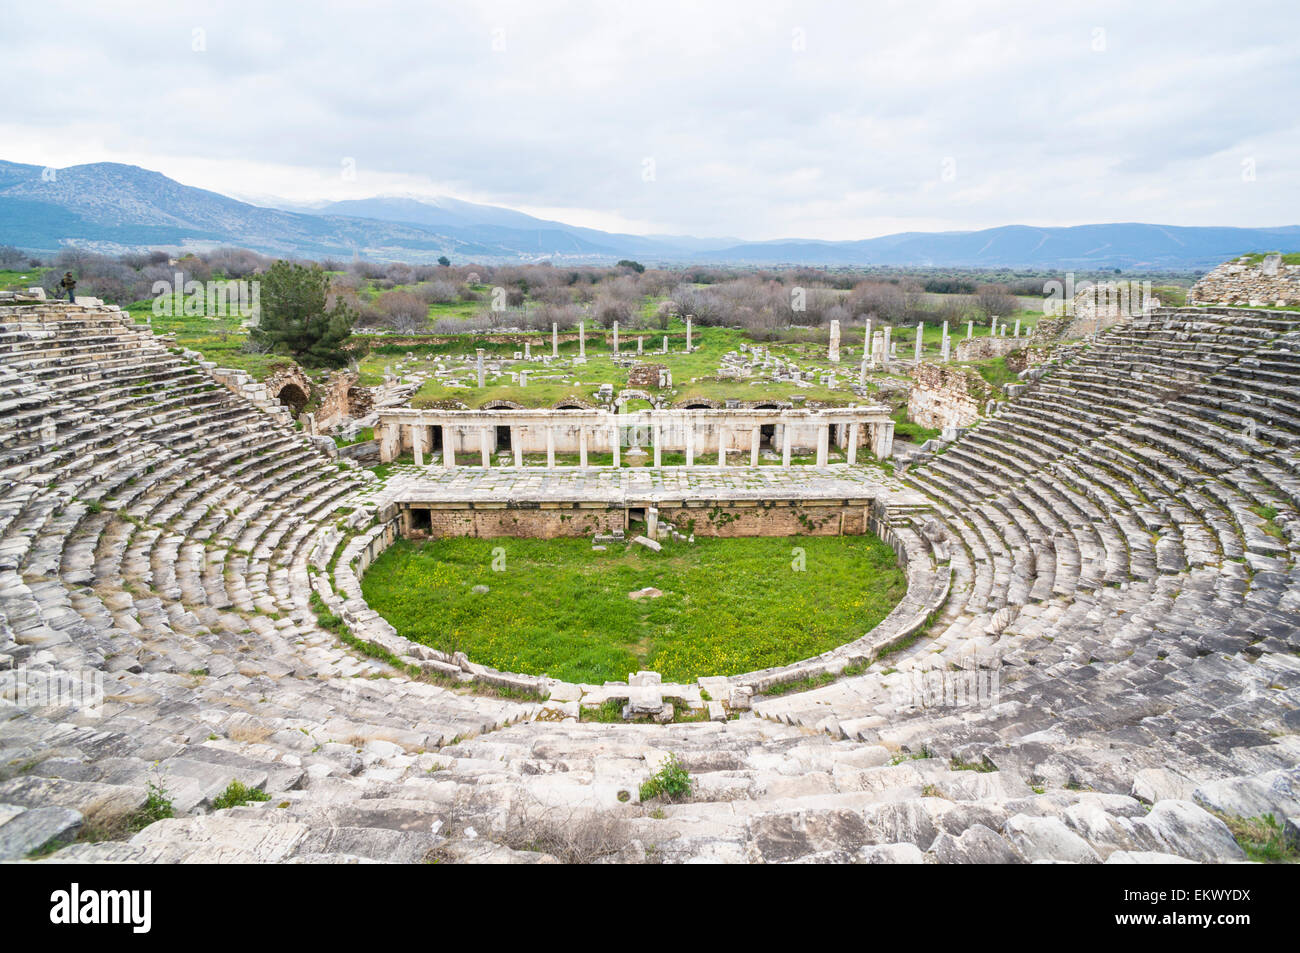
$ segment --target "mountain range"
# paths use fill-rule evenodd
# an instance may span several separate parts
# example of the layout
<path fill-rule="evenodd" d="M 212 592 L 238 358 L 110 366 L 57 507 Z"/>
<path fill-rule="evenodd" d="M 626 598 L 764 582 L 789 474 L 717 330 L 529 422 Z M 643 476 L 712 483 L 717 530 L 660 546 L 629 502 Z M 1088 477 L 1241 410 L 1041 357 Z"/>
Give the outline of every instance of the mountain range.
<path fill-rule="evenodd" d="M 447 198 L 423 199 L 380 197 L 333 202 L 315 207 L 257 205 L 177 182 L 157 172 L 119 163 L 94 163 L 53 170 L 40 166 L 0 161 L 0 242 L 35 252 L 52 252 L 70 244 L 111 253 L 143 248 L 198 249 L 234 245 L 270 254 L 304 258 L 362 258 L 380 261 L 432 262 L 444 254 L 454 261 L 591 263 L 599 265 L 630 257 L 648 264 L 732 264 L 753 265 L 997 267 L 1098 269 L 1201 270 L 1248 251 L 1300 251 L 1300 226 L 1253 228 L 1117 223 L 1062 227 L 1005 226 L 971 231 L 909 232 L 855 241 L 706 239 L 688 236 L 620 234 L 549 221 L 507 208 Z"/>

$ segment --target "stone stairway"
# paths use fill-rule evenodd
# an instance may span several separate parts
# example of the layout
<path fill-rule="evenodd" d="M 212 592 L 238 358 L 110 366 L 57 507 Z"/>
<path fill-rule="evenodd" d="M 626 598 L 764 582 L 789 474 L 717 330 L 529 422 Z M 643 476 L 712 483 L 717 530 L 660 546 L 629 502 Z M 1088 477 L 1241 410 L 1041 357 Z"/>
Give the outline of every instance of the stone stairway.
<path fill-rule="evenodd" d="M 884 862 L 1241 860 L 1242 852 L 1215 813 L 1299 816 L 1300 632 L 1295 571 L 1300 318 L 1284 312 L 1164 310 L 1115 328 L 1053 367 L 993 417 L 902 479 L 934 505 L 892 515 L 891 531 L 916 567 L 906 606 L 857 646 L 802 665 L 799 673 L 842 676 L 812 691 L 762 696 L 791 674 L 752 676 L 753 713 L 731 709 L 723 721 L 664 725 L 579 723 L 565 705 L 523 692 L 472 691 L 429 659 L 426 673 L 351 648 L 319 624 L 310 599 L 322 593 L 362 630 L 355 566 L 386 518 L 369 476 L 326 457 L 278 418 L 214 382 L 203 367 L 111 308 L 45 303 L 0 309 L 0 699 L 55 674 L 103 689 L 103 705 L 93 713 L 59 699 L 0 705 L 0 859 L 145 862 L 612 861 Z M 640 787 L 673 754 L 693 778 L 689 799 L 641 803 Z M 154 784 L 165 790 L 175 816 L 136 829 Z M 216 811 L 213 805 L 235 780 L 267 799 Z"/>

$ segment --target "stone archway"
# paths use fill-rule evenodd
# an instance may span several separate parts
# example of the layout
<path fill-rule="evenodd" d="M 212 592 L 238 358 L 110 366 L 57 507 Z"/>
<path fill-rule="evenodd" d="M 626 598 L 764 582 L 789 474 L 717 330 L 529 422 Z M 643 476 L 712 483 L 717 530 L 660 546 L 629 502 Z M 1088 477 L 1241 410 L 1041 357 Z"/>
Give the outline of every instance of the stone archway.
<path fill-rule="evenodd" d="M 639 389 L 630 388 L 620 391 L 614 401 L 615 406 L 620 409 L 632 400 L 641 400 L 646 402 L 653 408 L 659 408 L 661 404 L 660 400 L 647 391 Z"/>
<path fill-rule="evenodd" d="M 308 402 L 308 394 L 297 384 L 293 382 L 285 382 L 281 387 L 276 395 L 278 401 L 289 409 L 295 419 L 302 413 Z"/>
<path fill-rule="evenodd" d="M 681 402 L 675 406 L 679 409 L 719 409 L 724 406 L 723 402 L 706 398 L 691 398 Z"/>
<path fill-rule="evenodd" d="M 295 419 L 301 414 L 309 402 L 313 386 L 302 369 L 294 363 L 279 365 L 265 382 L 268 395 L 290 410 Z"/>

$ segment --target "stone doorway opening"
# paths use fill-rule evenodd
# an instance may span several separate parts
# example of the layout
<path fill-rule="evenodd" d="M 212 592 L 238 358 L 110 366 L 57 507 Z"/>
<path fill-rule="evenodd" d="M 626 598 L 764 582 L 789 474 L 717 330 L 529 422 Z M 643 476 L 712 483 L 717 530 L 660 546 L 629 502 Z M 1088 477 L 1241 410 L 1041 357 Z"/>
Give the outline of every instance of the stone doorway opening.
<path fill-rule="evenodd" d="M 280 403 L 288 408 L 296 419 L 300 415 L 308 402 L 308 395 L 295 383 L 286 383 L 280 390 L 277 396 Z"/>

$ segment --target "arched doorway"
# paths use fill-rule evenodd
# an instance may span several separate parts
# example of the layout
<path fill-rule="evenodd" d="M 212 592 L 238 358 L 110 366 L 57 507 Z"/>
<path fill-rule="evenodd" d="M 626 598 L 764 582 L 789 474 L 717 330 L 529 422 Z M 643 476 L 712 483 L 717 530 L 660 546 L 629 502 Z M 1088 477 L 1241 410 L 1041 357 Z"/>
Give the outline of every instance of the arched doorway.
<path fill-rule="evenodd" d="M 288 408 L 295 418 L 301 414 L 308 402 L 308 395 L 296 384 L 290 382 L 284 384 L 277 395 L 279 402 Z"/>

